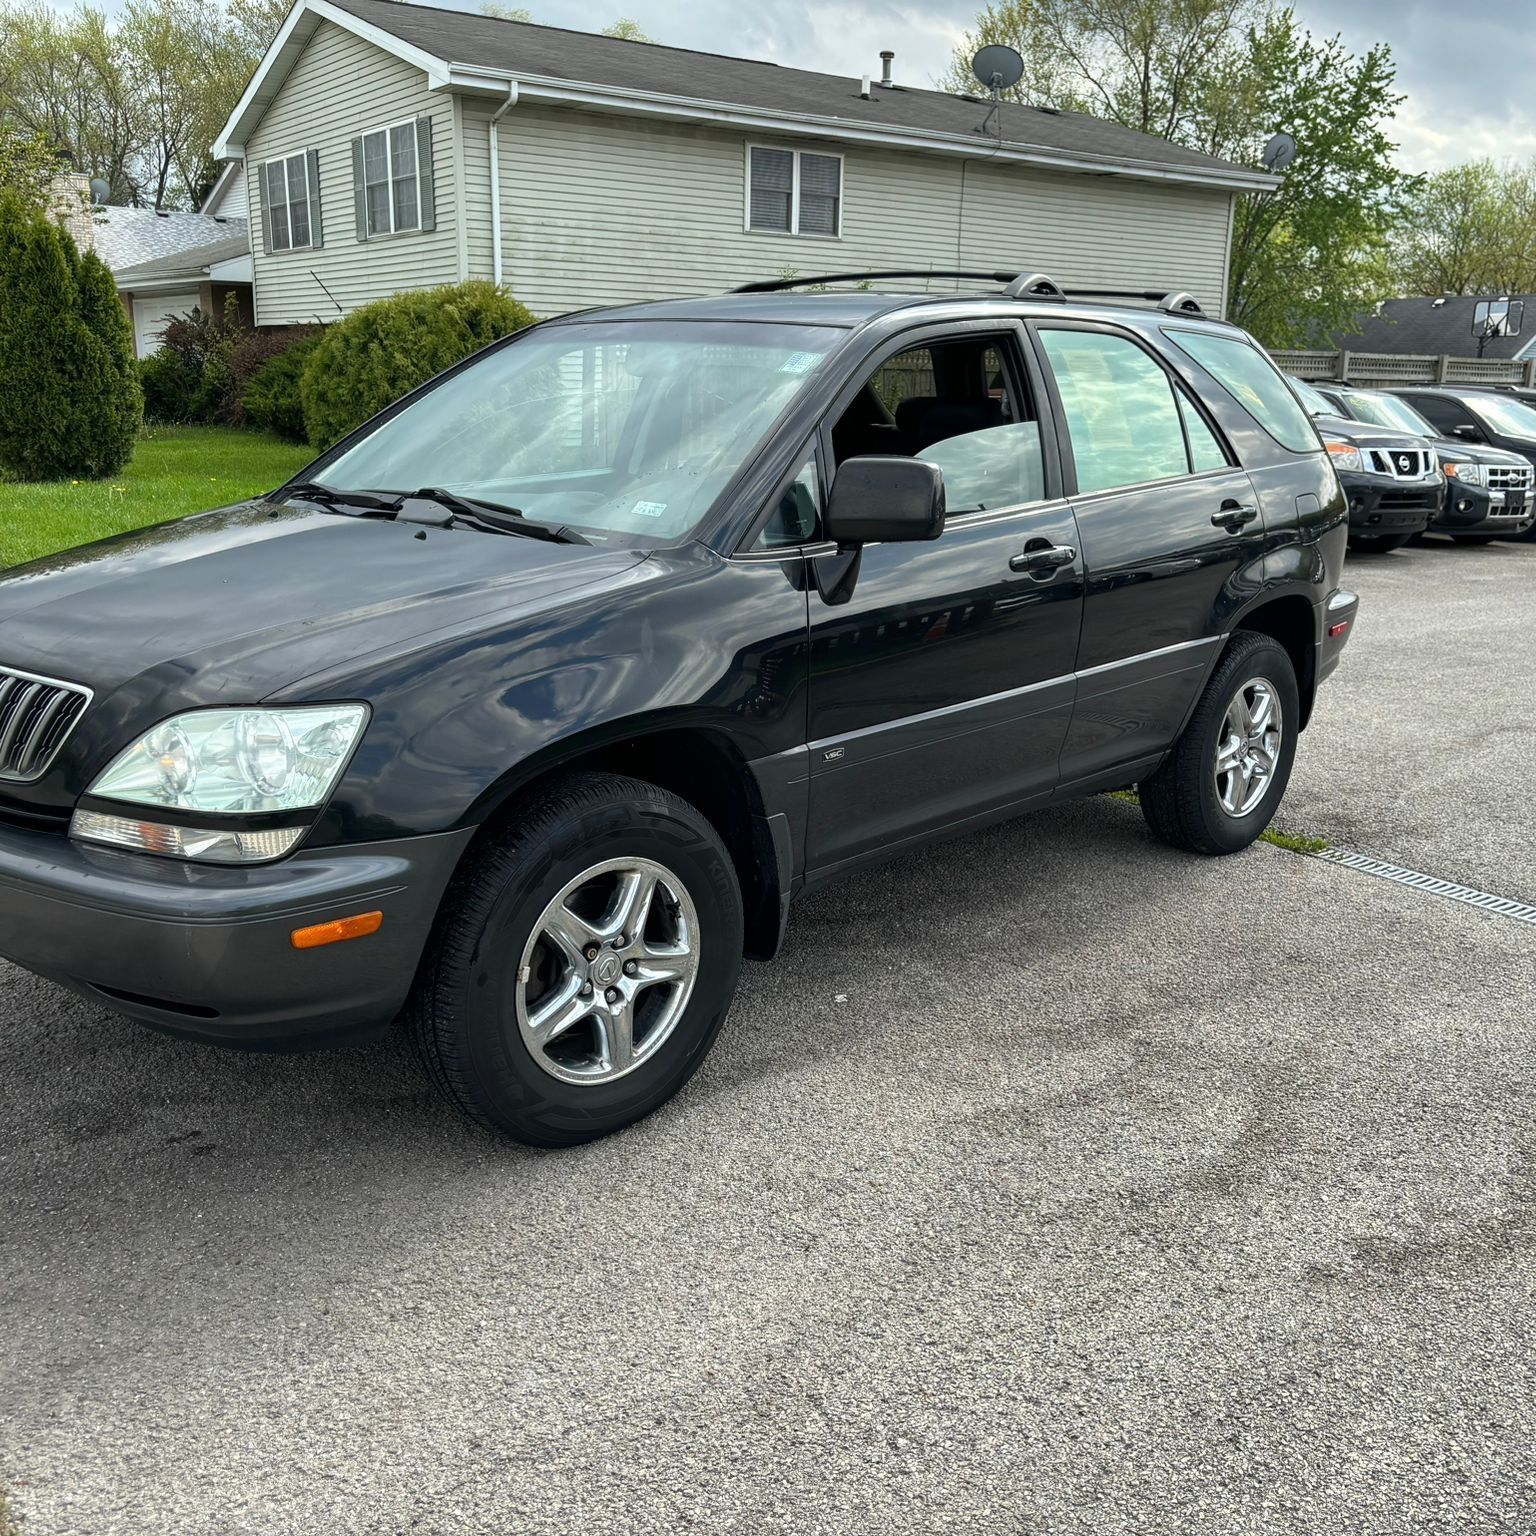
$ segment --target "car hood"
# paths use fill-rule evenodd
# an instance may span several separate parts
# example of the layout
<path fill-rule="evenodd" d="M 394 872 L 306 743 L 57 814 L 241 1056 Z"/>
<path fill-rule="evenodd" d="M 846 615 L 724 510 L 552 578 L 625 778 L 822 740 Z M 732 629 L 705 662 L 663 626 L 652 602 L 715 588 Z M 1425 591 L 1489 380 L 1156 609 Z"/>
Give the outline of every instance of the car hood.
<path fill-rule="evenodd" d="M 135 693 L 142 710 L 159 719 L 176 707 L 259 701 L 345 659 L 410 648 L 423 638 L 490 614 L 533 614 L 592 584 L 613 579 L 645 558 L 643 553 L 326 513 L 314 508 L 254 501 L 71 550 L 0 576 L 0 665 L 90 687 L 100 700 Z"/>
<path fill-rule="evenodd" d="M 1346 442 L 1385 450 L 1422 447 L 1426 440 L 1419 436 L 1333 415 L 1319 414 L 1313 418 L 1319 432 Z"/>
<path fill-rule="evenodd" d="M 1430 441 L 1443 458 L 1486 465 L 1521 467 L 1529 466 L 1530 460 L 1519 454 L 1485 445 L 1472 443 L 1462 439 L 1436 437 Z"/>

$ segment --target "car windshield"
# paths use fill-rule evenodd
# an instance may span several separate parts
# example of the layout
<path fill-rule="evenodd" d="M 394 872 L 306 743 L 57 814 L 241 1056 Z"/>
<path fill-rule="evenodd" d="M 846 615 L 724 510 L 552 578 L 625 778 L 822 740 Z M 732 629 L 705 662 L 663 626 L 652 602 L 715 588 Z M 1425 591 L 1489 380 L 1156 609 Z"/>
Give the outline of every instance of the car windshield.
<path fill-rule="evenodd" d="M 1515 399 L 1490 393 L 1461 396 L 1461 402 L 1477 415 L 1481 415 L 1499 434 L 1536 442 L 1536 410 Z"/>
<path fill-rule="evenodd" d="M 1309 414 L 1315 416 L 1320 414 L 1337 415 L 1338 411 L 1329 401 L 1307 382 L 1293 376 L 1287 376 L 1293 389 Z"/>
<path fill-rule="evenodd" d="M 1345 398 L 1352 412 L 1359 420 L 1382 427 L 1401 430 L 1417 435 L 1432 437 L 1439 435 L 1433 425 L 1406 402 L 1394 396 L 1369 391 L 1349 391 Z"/>
<path fill-rule="evenodd" d="M 429 391 L 316 472 L 324 486 L 342 491 L 405 492 L 431 487 L 517 509 L 531 520 L 578 529 L 591 540 L 657 544 L 681 538 L 702 521 L 736 470 L 751 458 L 773 424 L 844 334 L 836 328 L 727 322 L 595 321 L 545 326 L 485 356 Z"/>

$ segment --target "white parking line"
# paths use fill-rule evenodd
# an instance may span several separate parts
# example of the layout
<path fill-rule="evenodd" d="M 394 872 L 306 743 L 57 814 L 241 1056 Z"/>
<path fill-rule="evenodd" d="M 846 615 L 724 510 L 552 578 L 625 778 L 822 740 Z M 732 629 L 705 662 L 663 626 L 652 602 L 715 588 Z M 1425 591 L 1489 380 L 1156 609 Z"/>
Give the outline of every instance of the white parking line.
<path fill-rule="evenodd" d="M 1335 849 L 1327 849 L 1315 855 L 1319 859 L 1408 886 L 1428 894 L 1464 903 L 1489 912 L 1536 926 L 1536 907 L 1462 885 L 1361 854 Z"/>

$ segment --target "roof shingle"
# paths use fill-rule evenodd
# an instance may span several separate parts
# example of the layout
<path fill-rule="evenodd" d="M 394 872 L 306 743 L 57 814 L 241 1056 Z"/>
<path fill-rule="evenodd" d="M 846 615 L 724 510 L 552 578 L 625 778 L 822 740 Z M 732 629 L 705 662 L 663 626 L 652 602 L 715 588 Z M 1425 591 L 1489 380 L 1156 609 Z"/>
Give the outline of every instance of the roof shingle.
<path fill-rule="evenodd" d="M 922 88 L 874 86 L 869 100 L 861 98 L 859 79 L 790 68 L 770 63 L 518 22 L 399 0 L 332 0 L 341 9 L 444 61 L 638 92 L 840 120 L 853 127 L 874 126 L 977 137 L 978 151 L 989 143 L 978 131 L 991 103 Z M 1104 158 L 1118 163 L 1216 173 L 1263 174 L 1096 117 L 1004 102 L 999 116 L 1004 143 Z"/>

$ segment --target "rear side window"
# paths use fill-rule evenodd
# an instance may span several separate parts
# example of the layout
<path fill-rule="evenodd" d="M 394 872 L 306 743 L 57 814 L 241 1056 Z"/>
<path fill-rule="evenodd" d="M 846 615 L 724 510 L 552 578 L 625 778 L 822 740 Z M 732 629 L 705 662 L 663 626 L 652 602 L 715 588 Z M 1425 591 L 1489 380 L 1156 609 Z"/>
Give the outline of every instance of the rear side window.
<path fill-rule="evenodd" d="M 1203 366 L 1281 445 L 1296 452 L 1315 451 L 1320 443 L 1309 417 L 1286 382 L 1267 357 L 1254 346 L 1246 342 L 1210 333 L 1180 330 L 1164 332 L 1172 342 Z"/>
<path fill-rule="evenodd" d="M 1081 493 L 1099 491 L 1185 475 L 1190 472 L 1180 407 L 1167 374 L 1142 348 L 1125 338 L 1097 332 L 1042 329 L 1040 333 L 1062 401 Z"/>

